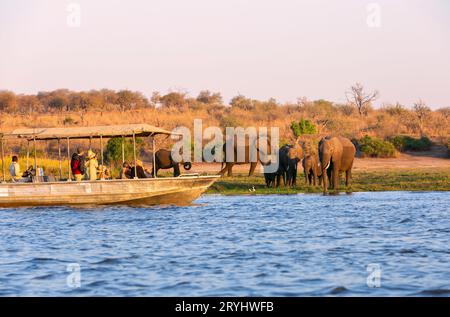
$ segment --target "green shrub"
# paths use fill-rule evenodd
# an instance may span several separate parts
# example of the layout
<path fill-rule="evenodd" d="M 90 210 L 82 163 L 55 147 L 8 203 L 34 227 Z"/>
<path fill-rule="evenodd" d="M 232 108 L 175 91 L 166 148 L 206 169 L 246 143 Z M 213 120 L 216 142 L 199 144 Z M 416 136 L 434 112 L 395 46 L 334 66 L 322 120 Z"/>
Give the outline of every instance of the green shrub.
<path fill-rule="evenodd" d="M 302 119 L 298 122 L 295 122 L 295 121 L 291 123 L 291 129 L 296 137 L 307 134 L 315 134 L 317 133 L 317 129 L 315 125 L 309 120 L 306 120 Z"/>
<path fill-rule="evenodd" d="M 395 147 L 392 143 L 377 138 L 373 138 L 369 136 L 366 136 L 358 141 L 359 148 L 361 152 L 363 157 L 370 157 L 385 158 L 396 157 L 397 152 Z"/>
<path fill-rule="evenodd" d="M 430 149 L 432 145 L 432 144 L 431 140 L 427 137 L 424 136 L 418 139 L 410 137 L 411 136 L 395 136 L 389 139 L 389 141 L 394 145 L 396 149 L 403 152 L 404 151 L 426 151 Z"/>
<path fill-rule="evenodd" d="M 117 165 L 121 164 L 122 160 L 122 137 L 116 137 L 108 140 L 104 154 L 105 156 L 105 162 L 110 163 Z M 124 147 L 125 161 L 132 162 L 134 158 L 133 141 L 129 138 L 124 138 Z M 136 155 L 138 156 L 143 148 L 144 144 L 143 140 L 140 138 L 136 138 Z"/>

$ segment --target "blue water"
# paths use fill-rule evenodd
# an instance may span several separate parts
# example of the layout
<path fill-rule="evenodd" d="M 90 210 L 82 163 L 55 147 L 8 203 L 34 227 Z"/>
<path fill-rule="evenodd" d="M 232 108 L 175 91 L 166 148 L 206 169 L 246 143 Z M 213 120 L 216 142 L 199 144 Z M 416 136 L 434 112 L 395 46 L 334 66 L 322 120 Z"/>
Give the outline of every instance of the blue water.
<path fill-rule="evenodd" d="M 270 296 L 392 296 L 398 295 L 450 296 L 450 192 L 391 192 L 387 193 L 360 193 L 336 196 L 307 195 L 285 196 L 242 196 L 238 197 L 206 196 L 195 202 L 197 206 L 144 209 L 116 207 L 86 210 L 65 208 L 0 209 L 0 295 L 77 296 L 105 295 L 110 296 Z M 367 283 L 370 265 L 380 268 L 375 283 Z M 80 274 L 67 269 L 80 267 Z"/>

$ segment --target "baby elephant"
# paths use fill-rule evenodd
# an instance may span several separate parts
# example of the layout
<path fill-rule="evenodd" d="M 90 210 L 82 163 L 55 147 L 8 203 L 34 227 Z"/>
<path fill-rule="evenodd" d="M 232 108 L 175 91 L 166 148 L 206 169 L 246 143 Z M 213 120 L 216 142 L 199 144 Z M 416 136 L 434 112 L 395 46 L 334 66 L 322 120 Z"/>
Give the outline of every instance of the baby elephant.
<path fill-rule="evenodd" d="M 319 160 L 317 154 L 310 154 L 306 155 L 302 163 L 304 171 L 305 179 L 305 183 L 307 184 L 316 186 L 317 181 L 320 176 L 321 176 L 321 172 L 318 165 L 319 164 Z"/>

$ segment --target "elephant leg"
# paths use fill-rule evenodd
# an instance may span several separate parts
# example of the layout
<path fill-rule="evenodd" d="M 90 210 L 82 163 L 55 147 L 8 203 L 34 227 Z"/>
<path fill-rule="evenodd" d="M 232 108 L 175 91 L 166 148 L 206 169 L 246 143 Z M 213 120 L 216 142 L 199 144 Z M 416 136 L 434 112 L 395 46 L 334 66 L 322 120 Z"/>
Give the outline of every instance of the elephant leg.
<path fill-rule="evenodd" d="M 337 191 L 339 187 L 339 166 L 335 166 L 334 170 L 333 171 L 333 178 L 334 190 L 336 190 Z"/>
<path fill-rule="evenodd" d="M 323 193 L 326 194 L 327 192 L 328 186 L 327 182 L 328 178 L 327 171 L 326 169 L 323 169 L 322 176 L 323 189 Z"/>
<path fill-rule="evenodd" d="M 281 175 L 280 173 L 277 173 L 276 178 L 276 183 L 275 181 L 276 185 L 275 184 L 276 188 L 280 187 Z"/>
<path fill-rule="evenodd" d="M 307 169 L 304 170 L 305 184 L 308 185 L 308 173 Z"/>
<path fill-rule="evenodd" d="M 250 166 L 249 176 L 252 176 L 254 174 L 257 164 L 257 162 L 252 162 Z"/>
<path fill-rule="evenodd" d="M 233 176 L 232 169 L 234 165 L 234 163 L 227 163 L 227 171 L 228 177 L 232 177 Z"/>
<path fill-rule="evenodd" d="M 181 175 L 180 170 L 179 164 L 175 164 L 173 165 L 174 173 L 174 177 L 179 177 Z"/>
<path fill-rule="evenodd" d="M 222 168 L 220 172 L 218 173 L 221 175 L 223 175 L 227 172 L 229 163 L 225 163 L 225 165 L 224 167 L 224 163 L 222 163 Z"/>
<path fill-rule="evenodd" d="M 333 183 L 332 170 L 330 167 L 326 172 L 326 173 L 328 180 L 328 185 L 327 183 L 328 187 L 326 187 L 332 189 Z"/>
<path fill-rule="evenodd" d="M 349 187 L 351 182 L 351 169 L 350 169 L 346 171 L 346 187 Z"/>

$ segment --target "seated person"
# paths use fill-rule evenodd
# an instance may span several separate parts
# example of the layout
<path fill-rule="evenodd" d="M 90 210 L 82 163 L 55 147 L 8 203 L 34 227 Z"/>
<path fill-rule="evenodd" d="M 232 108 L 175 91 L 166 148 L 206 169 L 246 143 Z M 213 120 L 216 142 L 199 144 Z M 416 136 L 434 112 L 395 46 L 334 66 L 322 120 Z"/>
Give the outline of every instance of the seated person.
<path fill-rule="evenodd" d="M 97 169 L 97 179 L 103 180 L 104 179 L 110 179 L 111 177 L 110 171 L 109 170 L 106 166 L 102 165 L 98 165 L 100 166 Z"/>
<path fill-rule="evenodd" d="M 131 166 L 128 162 L 124 162 L 122 166 L 122 168 L 120 172 L 120 179 L 130 179 L 132 178 L 131 173 Z"/>
<path fill-rule="evenodd" d="M 24 178 L 31 179 L 34 175 L 35 177 L 36 173 L 33 166 L 30 165 L 27 170 L 23 173 L 22 177 Z"/>
<path fill-rule="evenodd" d="M 135 178 L 137 174 L 137 178 L 143 179 L 148 178 L 146 173 L 146 169 L 145 169 L 142 161 L 138 160 L 136 162 L 136 167 L 132 167 L 131 170 L 131 178 Z"/>
<path fill-rule="evenodd" d="M 18 162 L 18 158 L 17 156 L 13 156 L 12 158 L 12 162 L 9 168 L 10 175 L 13 182 L 24 182 L 27 180 L 22 177 L 24 175 L 21 173 L 21 169 L 20 166 Z"/>

